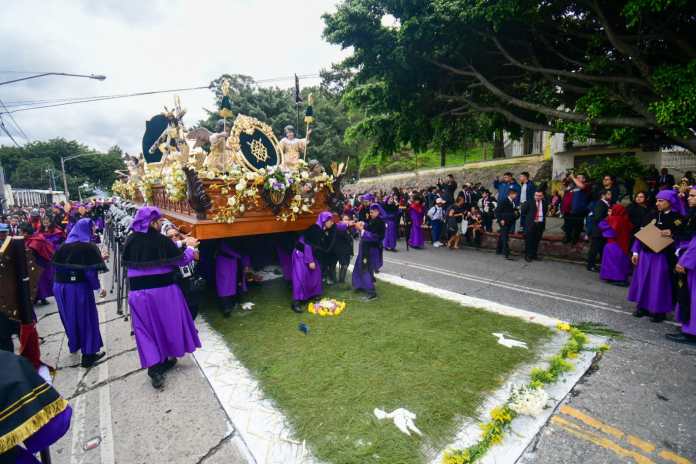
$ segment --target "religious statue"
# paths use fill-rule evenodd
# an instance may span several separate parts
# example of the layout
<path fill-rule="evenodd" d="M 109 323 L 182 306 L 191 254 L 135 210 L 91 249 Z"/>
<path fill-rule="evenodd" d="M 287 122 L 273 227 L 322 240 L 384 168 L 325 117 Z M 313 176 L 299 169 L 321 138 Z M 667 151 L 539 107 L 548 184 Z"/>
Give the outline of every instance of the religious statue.
<path fill-rule="evenodd" d="M 278 146 L 283 156 L 283 167 L 291 169 L 296 168 L 299 161 L 304 155 L 312 132 L 309 128 L 305 138 L 300 139 L 296 138 L 296 132 L 294 126 L 289 125 L 284 128 L 285 137 L 281 139 Z"/>

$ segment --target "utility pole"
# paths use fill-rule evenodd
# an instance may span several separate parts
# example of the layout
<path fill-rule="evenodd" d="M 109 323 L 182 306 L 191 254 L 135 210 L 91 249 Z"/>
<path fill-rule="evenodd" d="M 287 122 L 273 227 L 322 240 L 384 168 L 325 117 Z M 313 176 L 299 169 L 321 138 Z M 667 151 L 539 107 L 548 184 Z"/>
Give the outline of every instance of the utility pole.
<path fill-rule="evenodd" d="M 66 175 L 65 168 L 65 158 L 61 156 L 61 166 L 62 176 L 63 180 L 64 192 L 66 199 L 66 201 L 69 201 L 69 194 Z"/>

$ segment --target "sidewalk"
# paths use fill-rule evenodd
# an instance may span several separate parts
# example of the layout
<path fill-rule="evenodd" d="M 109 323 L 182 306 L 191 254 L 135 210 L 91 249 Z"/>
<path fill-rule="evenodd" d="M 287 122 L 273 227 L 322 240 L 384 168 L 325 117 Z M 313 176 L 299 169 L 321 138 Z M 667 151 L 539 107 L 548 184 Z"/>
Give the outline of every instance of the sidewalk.
<path fill-rule="evenodd" d="M 54 299 L 49 299 L 50 305 L 36 307 L 39 335 L 44 338 L 41 347 L 43 361 L 57 368 L 54 386 L 70 403 L 73 409 L 71 429 L 63 438 L 50 448 L 53 464 L 112 464 L 117 463 L 140 464 L 203 464 L 224 463 L 228 464 L 247 463 L 239 437 L 194 358 L 190 355 L 180 359 L 176 367 L 168 374 L 164 391 L 152 389 L 146 370 L 141 370 L 134 338 L 130 335 L 131 325 L 116 314 L 116 303 L 110 294 L 106 301 L 98 303 L 102 336 L 107 356 L 93 368 L 87 369 L 80 367 L 80 354 L 69 354 L 65 335 Z"/>

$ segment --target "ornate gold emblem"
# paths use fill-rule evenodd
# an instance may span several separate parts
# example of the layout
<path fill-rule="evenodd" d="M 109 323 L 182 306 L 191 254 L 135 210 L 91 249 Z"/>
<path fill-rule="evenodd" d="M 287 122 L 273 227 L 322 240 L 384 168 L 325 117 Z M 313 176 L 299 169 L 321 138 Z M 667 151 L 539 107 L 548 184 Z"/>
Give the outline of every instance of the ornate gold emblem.
<path fill-rule="evenodd" d="M 265 161 L 269 158 L 268 154 L 267 149 L 263 143 L 259 139 L 255 139 L 252 141 L 247 143 L 249 146 L 252 154 L 256 159 L 256 160 L 260 162 Z"/>

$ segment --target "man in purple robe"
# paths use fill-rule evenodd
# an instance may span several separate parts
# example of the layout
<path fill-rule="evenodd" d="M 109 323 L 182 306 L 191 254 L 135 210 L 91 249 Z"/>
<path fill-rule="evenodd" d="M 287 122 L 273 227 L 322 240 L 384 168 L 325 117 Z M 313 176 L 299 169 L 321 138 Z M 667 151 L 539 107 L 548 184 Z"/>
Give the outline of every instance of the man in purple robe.
<path fill-rule="evenodd" d="M 672 312 L 675 304 L 674 269 L 676 263 L 674 243 L 658 253 L 654 252 L 637 239 L 632 246 L 632 262 L 635 267 L 634 275 L 628 293 L 628 301 L 636 302 L 636 309 L 633 315 L 639 318 L 650 314 L 652 322 L 662 322 L 668 313 Z M 672 190 L 663 190 L 658 193 L 656 203 L 657 211 L 650 220 L 654 219 L 656 227 L 660 229 L 664 237 L 671 237 L 682 227 L 682 218 L 675 211 L 678 200 L 676 192 Z"/>
<path fill-rule="evenodd" d="M 398 238 L 398 231 L 400 215 L 400 211 L 399 206 L 394 196 L 390 196 L 387 200 L 384 209 L 386 215 L 384 219 L 386 227 L 383 245 L 385 250 L 390 251 L 397 251 L 396 249 Z"/>
<path fill-rule="evenodd" d="M 235 245 L 232 240 L 225 240 L 219 243 L 215 261 L 215 278 L 217 294 L 220 299 L 224 317 L 229 317 L 235 309 L 239 308 L 239 296 L 247 291 L 245 275 L 245 269 L 250 268 L 250 260 L 248 256 L 244 256 L 237 251 L 240 248 Z"/>
<path fill-rule="evenodd" d="M 693 236 L 686 246 L 682 248 L 675 270 L 677 277 L 678 296 L 677 300 L 676 317 L 677 321 L 681 323 L 681 332 L 672 334 L 665 334 L 668 339 L 680 343 L 696 345 L 696 188 L 692 187 L 688 194 L 687 201 L 690 209 L 690 213 L 687 222 L 688 233 Z"/>
<path fill-rule="evenodd" d="M 410 231 L 408 240 L 408 244 L 411 248 L 422 249 L 425 242 L 422 229 L 425 213 L 423 204 L 423 200 L 419 195 L 415 195 L 408 207 L 408 212 L 410 220 Z"/>
<path fill-rule="evenodd" d="M 53 257 L 55 272 L 53 290 L 59 312 L 68 340 L 68 348 L 72 354 L 79 349 L 82 355 L 81 367 L 91 367 L 104 356 L 105 352 L 99 352 L 103 344 L 100 332 L 98 316 L 94 294 L 94 290 L 99 290 L 102 297 L 106 295 L 106 290 L 100 287 L 98 271 L 107 271 L 102 256 L 96 245 L 91 242 L 93 227 L 91 219 L 85 218 L 76 222 L 64 244 L 56 252 Z"/>
<path fill-rule="evenodd" d="M 375 299 L 377 296 L 375 288 L 375 279 L 374 274 L 379 271 L 383 264 L 382 249 L 382 242 L 384 238 L 385 231 L 384 212 L 381 206 L 375 203 L 370 206 L 369 211 L 369 219 L 367 223 L 359 222 L 356 224 L 360 237 L 358 251 L 352 275 L 352 282 L 354 290 L 361 290 L 367 292 L 367 300 Z"/>
<path fill-rule="evenodd" d="M 324 230 L 333 227 L 332 213 L 325 211 L 320 213 L 315 224 L 303 232 L 297 241 L 292 254 L 292 292 L 293 300 L 290 308 L 297 313 L 303 313 L 302 306 L 306 300 L 319 298 L 323 293 L 321 267 L 317 255 L 321 248 L 322 235 Z"/>
<path fill-rule="evenodd" d="M 179 248 L 172 240 L 160 233 L 160 220 L 162 216 L 158 208 L 146 206 L 139 209 L 131 225 L 132 234 L 127 238 L 123 253 L 123 261 L 127 268 L 130 288 L 128 299 L 141 367 L 147 368 L 153 387 L 159 389 L 164 386 L 165 373 L 176 364 L 176 359 L 194 351 L 201 346 L 198 334 L 181 288 L 176 282 L 178 267 L 188 265 L 194 258 L 194 246 L 198 243 L 195 239 L 187 238 Z"/>

